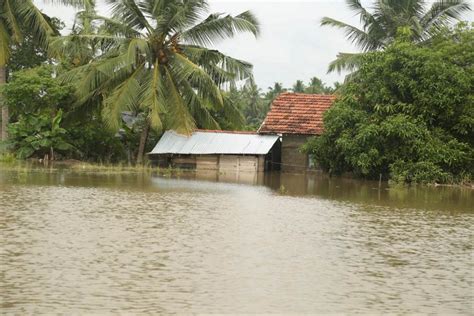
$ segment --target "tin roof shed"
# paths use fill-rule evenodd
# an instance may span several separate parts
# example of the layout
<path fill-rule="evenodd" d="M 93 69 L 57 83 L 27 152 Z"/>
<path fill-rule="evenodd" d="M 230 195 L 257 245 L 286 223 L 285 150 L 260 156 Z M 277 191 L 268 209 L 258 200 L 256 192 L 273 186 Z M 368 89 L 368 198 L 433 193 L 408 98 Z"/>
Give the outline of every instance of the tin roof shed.
<path fill-rule="evenodd" d="M 198 155 L 213 154 L 246 155 L 267 155 L 275 143 L 279 140 L 279 136 L 273 135 L 261 135 L 251 132 L 212 131 L 208 130 L 197 130 L 189 136 L 179 134 L 173 131 L 166 131 L 156 146 L 149 154 L 185 154 Z"/>

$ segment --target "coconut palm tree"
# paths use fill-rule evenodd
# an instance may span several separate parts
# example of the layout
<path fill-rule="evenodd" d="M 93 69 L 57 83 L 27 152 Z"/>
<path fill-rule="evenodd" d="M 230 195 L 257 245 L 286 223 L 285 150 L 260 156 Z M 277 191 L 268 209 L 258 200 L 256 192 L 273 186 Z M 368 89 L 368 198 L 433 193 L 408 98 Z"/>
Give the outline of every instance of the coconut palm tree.
<path fill-rule="evenodd" d="M 317 77 L 312 77 L 310 80 L 308 87 L 306 88 L 306 92 L 312 94 L 316 94 L 323 93 L 327 92 L 327 88 L 323 82 Z"/>
<path fill-rule="evenodd" d="M 102 99 L 104 117 L 108 126 L 117 130 L 121 123 L 121 114 L 124 110 L 144 113 L 146 117 L 136 162 L 141 162 L 149 128 L 160 129 L 174 129 L 187 134 L 196 127 L 209 128 L 220 128 L 218 124 L 211 114 L 211 110 L 218 110 L 224 108 L 224 100 L 221 89 L 225 84 L 251 77 L 252 66 L 248 63 L 230 57 L 214 49 L 207 48 L 224 39 L 232 37 L 241 32 L 249 32 L 257 36 L 259 32 L 259 25 L 255 17 L 247 11 L 235 16 L 219 14 L 211 14 L 202 21 L 203 16 L 208 10 L 207 0 L 127 0 L 121 1 L 107 0 L 111 7 L 111 17 L 92 16 L 93 21 L 101 26 L 98 34 L 73 36 L 100 41 L 101 53 L 89 63 L 74 69 L 64 76 L 64 80 L 73 80 L 78 82 L 77 89 L 80 102 L 84 102 L 94 97 Z"/>
<path fill-rule="evenodd" d="M 255 120 L 259 121 L 261 114 L 262 107 L 261 96 L 261 90 L 253 80 L 251 80 L 242 88 L 243 99 L 247 102 L 246 107 L 244 113 L 246 117 L 248 123 L 253 124 L 255 123 Z"/>
<path fill-rule="evenodd" d="M 292 90 L 295 93 L 304 93 L 306 88 L 306 87 L 303 81 L 301 80 L 297 80 L 295 84 L 293 85 Z"/>
<path fill-rule="evenodd" d="M 426 0 L 375 0 L 373 10 L 368 10 L 362 5 L 360 0 L 346 0 L 348 7 L 359 16 L 362 27 L 360 28 L 325 16 L 321 21 L 322 26 L 332 26 L 344 30 L 347 38 L 364 52 L 376 50 L 382 50 L 395 41 L 400 28 L 409 28 L 412 42 L 421 43 L 429 39 L 441 29 L 460 19 L 463 13 L 472 9 L 467 0 L 435 0 L 428 9 Z M 356 69 L 363 54 L 339 53 L 336 60 L 330 63 L 328 72 L 347 70 L 351 71 Z"/>
<path fill-rule="evenodd" d="M 284 88 L 283 89 L 283 84 L 278 82 L 275 82 L 273 86 L 274 87 L 268 87 L 268 91 L 266 92 L 265 97 L 268 101 L 270 103 L 272 103 L 275 98 L 282 93 L 286 92 L 288 90 Z"/>
<path fill-rule="evenodd" d="M 0 0 L 0 86 L 6 83 L 7 77 L 7 64 L 10 57 L 11 46 L 22 41 L 24 34 L 23 30 L 27 30 L 32 33 L 38 42 L 46 45 L 47 37 L 57 34 L 49 18 L 42 13 L 34 4 L 32 0 Z M 7 127 L 9 120 L 9 114 L 8 107 L 4 105 L 0 95 L 0 105 L 2 108 L 2 141 L 8 140 Z M 51 3 L 78 5 L 82 4 L 84 0 L 50 0 Z"/>
<path fill-rule="evenodd" d="M 70 66 L 75 67 L 89 63 L 97 54 L 100 48 L 100 42 L 87 37 L 80 37 L 76 35 L 90 35 L 97 34 L 98 30 L 98 26 L 94 24 L 91 17 L 96 16 L 95 4 L 95 0 L 88 0 L 83 5 L 80 10 L 76 13 L 70 36 L 64 37 L 53 37 L 49 43 L 49 50 L 51 55 Z"/>

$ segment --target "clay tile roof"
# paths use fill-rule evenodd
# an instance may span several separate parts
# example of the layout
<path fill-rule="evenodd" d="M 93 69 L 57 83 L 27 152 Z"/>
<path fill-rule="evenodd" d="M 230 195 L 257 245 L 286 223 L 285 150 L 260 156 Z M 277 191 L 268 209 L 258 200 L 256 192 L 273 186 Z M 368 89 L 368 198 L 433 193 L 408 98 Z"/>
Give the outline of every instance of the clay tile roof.
<path fill-rule="evenodd" d="M 273 102 L 267 116 L 259 129 L 259 133 L 297 134 L 312 135 L 318 135 L 322 133 L 323 129 L 323 114 L 333 103 L 336 97 L 332 95 L 304 94 L 288 93 L 282 93 Z"/>

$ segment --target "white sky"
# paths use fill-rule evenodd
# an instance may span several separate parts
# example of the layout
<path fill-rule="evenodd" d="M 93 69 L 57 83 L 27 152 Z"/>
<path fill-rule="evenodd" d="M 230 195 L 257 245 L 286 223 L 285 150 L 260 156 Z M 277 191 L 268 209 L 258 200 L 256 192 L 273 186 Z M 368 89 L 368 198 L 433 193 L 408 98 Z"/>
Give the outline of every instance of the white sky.
<path fill-rule="evenodd" d="M 327 16 L 358 26 L 358 18 L 348 9 L 344 0 L 210 0 L 211 8 L 210 12 L 216 12 L 236 14 L 250 9 L 257 17 L 261 24 L 261 36 L 256 40 L 252 36 L 242 35 L 218 44 L 216 48 L 233 57 L 251 62 L 254 66 L 254 75 L 257 83 L 264 91 L 275 82 L 282 82 L 285 87 L 290 87 L 296 80 L 300 79 L 306 82 L 313 76 L 317 76 L 330 85 L 336 81 L 342 81 L 345 76 L 336 73 L 326 74 L 327 68 L 330 61 L 334 60 L 338 52 L 353 52 L 358 50 L 346 40 L 342 31 L 333 28 L 318 26 L 322 17 Z M 73 22 L 75 12 L 72 8 L 48 5 L 43 4 L 43 0 L 35 0 L 36 4 L 48 15 L 57 17 L 64 21 L 69 29 Z M 98 10 L 103 14 L 107 14 L 107 7 L 102 0 L 98 0 Z M 466 20 L 474 20 L 474 12 L 465 16 Z M 370 6 L 371 1 L 363 0 L 362 4 Z"/>

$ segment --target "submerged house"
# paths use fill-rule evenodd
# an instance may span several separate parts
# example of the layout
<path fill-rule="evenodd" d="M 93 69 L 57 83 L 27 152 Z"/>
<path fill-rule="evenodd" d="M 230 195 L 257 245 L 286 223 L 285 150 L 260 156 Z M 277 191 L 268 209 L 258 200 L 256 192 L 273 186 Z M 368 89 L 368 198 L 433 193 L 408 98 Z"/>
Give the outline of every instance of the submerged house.
<path fill-rule="evenodd" d="M 258 131 L 260 135 L 277 135 L 281 136 L 281 170 L 289 172 L 299 172 L 314 168 L 314 163 L 310 156 L 301 152 L 300 149 L 309 137 L 320 135 L 323 130 L 323 114 L 333 103 L 336 97 L 332 95 L 304 94 L 293 93 L 283 93 L 274 100 L 268 113 L 264 121 Z"/>
<path fill-rule="evenodd" d="M 222 172 L 234 172 L 238 171 L 253 172 L 259 172 L 272 169 L 280 166 L 280 153 L 281 147 L 279 135 L 260 135 L 255 132 L 241 132 L 206 130 L 197 130 L 190 135 L 183 135 L 179 134 L 174 131 L 166 131 L 161 138 L 155 147 L 149 154 L 151 159 L 156 160 L 160 166 L 169 166 L 201 170 L 208 170 Z"/>
<path fill-rule="evenodd" d="M 281 170 L 287 172 L 302 172 L 316 168 L 310 156 L 301 152 L 301 147 L 309 137 L 320 135 L 323 130 L 323 114 L 334 102 L 336 96 L 328 95 L 283 93 L 274 100 L 268 113 L 258 132 L 203 130 L 196 130 L 190 135 L 182 135 L 172 131 L 166 131 L 156 146 L 149 154 L 151 159 L 157 161 L 160 166 L 171 166 L 181 168 L 215 171 L 222 173 L 243 171 L 248 172 L 258 172 L 270 170 Z"/>

